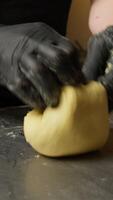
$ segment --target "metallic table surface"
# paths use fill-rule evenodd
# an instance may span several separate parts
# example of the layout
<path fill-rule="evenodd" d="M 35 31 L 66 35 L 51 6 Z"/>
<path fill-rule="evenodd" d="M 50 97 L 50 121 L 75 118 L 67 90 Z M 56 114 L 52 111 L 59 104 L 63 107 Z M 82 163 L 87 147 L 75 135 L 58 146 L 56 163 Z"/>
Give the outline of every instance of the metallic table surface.
<path fill-rule="evenodd" d="M 8 108 L 0 110 L 0 200 L 89 200 L 113 200 L 113 138 L 112 129 L 113 125 L 111 123 L 111 133 L 108 142 L 105 146 L 101 151 L 79 156 L 68 158 L 56 159 L 52 159 L 44 157 L 39 155 L 26 143 L 24 138 L 22 134 L 22 129 L 23 117 L 29 109 L 23 106 L 23 107 Z"/>

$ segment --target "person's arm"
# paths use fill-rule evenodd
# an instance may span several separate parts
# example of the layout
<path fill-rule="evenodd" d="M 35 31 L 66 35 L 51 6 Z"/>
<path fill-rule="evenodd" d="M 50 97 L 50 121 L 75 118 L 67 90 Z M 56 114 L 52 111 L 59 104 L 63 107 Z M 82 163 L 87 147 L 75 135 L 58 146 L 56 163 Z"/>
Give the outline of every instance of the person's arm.
<path fill-rule="evenodd" d="M 91 6 L 89 16 L 89 27 L 93 35 L 94 34 L 98 33 L 104 30 L 109 26 L 113 25 L 113 0 L 90 0 L 91 4 Z"/>

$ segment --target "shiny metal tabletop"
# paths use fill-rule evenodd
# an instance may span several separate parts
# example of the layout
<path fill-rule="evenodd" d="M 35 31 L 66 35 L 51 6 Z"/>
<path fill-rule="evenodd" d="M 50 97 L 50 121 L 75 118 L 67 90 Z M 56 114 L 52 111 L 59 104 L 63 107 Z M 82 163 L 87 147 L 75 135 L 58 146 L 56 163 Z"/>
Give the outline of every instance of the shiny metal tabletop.
<path fill-rule="evenodd" d="M 23 107 L 6 108 L 0 109 L 0 200 L 113 200 L 113 133 L 112 116 L 111 119 L 111 133 L 108 142 L 102 150 L 97 152 L 87 154 L 79 156 L 67 158 L 55 159 L 48 158 L 38 155 L 25 141 L 22 131 L 23 118 L 29 108 L 22 106 Z"/>

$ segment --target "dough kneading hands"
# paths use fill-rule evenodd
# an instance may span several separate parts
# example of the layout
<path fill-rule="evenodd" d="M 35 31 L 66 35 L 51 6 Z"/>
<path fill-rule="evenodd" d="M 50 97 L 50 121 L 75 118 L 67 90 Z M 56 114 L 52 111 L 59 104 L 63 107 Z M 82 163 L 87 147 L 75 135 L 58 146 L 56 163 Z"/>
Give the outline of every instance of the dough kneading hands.
<path fill-rule="evenodd" d="M 78 87 L 66 86 L 62 89 L 62 91 L 59 105 L 55 108 L 47 107 L 43 113 L 37 110 L 33 110 L 26 115 L 24 119 L 24 132 L 26 140 L 35 150 L 44 155 L 53 157 L 62 156 L 74 155 L 91 151 L 100 149 L 106 142 L 109 134 L 108 112 L 107 97 L 106 91 L 103 86 L 99 83 L 92 81 L 86 85 L 82 85 Z"/>

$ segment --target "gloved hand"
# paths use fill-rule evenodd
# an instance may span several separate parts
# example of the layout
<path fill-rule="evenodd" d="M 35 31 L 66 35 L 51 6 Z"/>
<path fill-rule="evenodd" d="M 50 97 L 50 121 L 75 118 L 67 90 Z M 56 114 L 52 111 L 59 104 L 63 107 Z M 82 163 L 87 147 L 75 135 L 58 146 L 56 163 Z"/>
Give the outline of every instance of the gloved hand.
<path fill-rule="evenodd" d="M 94 80 L 99 81 L 103 84 L 106 89 L 108 97 L 108 101 L 109 111 L 112 111 L 113 109 L 113 26 L 110 26 L 104 31 L 91 37 L 88 44 L 88 50 L 86 59 L 85 63 L 83 67 L 83 73 L 84 73 L 87 80 Z"/>
<path fill-rule="evenodd" d="M 46 24 L 42 23 L 29 23 L 20 25 L 6 26 L 0 27 L 0 84 L 4 85 L 21 99 L 32 107 L 44 108 L 47 106 L 56 106 L 58 102 L 61 88 L 61 86 L 66 84 L 75 85 L 84 82 L 84 77 L 81 71 L 80 66 L 77 49 L 73 45 L 68 39 L 64 37 L 59 34 Z"/>

